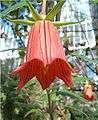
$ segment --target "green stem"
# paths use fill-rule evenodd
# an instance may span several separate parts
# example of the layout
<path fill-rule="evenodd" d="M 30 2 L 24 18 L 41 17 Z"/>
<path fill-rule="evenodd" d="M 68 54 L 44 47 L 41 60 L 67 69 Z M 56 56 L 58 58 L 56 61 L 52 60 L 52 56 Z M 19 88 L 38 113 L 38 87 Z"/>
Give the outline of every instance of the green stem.
<path fill-rule="evenodd" d="M 47 93 L 48 103 L 49 108 L 50 120 L 53 120 L 53 111 L 51 98 L 50 94 L 50 90 L 48 89 L 46 89 Z"/>

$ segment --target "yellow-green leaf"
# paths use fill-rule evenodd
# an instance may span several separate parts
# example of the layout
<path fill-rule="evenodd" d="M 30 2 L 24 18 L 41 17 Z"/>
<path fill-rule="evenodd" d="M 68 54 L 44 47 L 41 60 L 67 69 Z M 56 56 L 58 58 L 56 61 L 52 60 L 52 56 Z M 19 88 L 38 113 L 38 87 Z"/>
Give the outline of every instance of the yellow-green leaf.
<path fill-rule="evenodd" d="M 18 9 L 19 8 L 23 8 L 21 7 L 27 6 L 26 2 L 22 1 L 24 2 L 19 2 L 14 5 L 11 6 L 6 9 L 0 13 L 0 18 L 4 18 L 6 16 L 11 12 Z"/>

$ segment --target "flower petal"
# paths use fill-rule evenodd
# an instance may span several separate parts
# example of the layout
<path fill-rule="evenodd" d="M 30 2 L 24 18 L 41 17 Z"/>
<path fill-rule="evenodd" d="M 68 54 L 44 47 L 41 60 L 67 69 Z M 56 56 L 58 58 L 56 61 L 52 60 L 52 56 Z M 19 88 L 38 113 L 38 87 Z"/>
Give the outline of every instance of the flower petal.
<path fill-rule="evenodd" d="M 26 83 L 40 72 L 40 69 L 37 68 L 43 68 L 44 66 L 43 62 L 39 60 L 35 59 L 34 60 L 27 62 L 23 64 L 18 68 L 11 73 L 14 75 L 19 74 L 20 78 L 20 81 L 18 85 L 18 89 L 23 87 Z"/>
<path fill-rule="evenodd" d="M 61 59 L 55 59 L 51 64 L 49 68 L 49 74 L 48 72 L 49 76 L 50 76 L 54 77 L 52 76 L 56 77 L 56 76 L 63 80 L 67 86 L 72 87 L 73 85 L 72 79 L 71 76 L 71 72 L 73 72 L 72 69 L 68 64 L 68 63 Z"/>
<path fill-rule="evenodd" d="M 94 95 L 93 90 L 92 92 L 92 88 L 89 84 L 90 87 L 85 88 L 84 93 L 84 98 L 90 101 L 97 99 L 96 98 Z"/>

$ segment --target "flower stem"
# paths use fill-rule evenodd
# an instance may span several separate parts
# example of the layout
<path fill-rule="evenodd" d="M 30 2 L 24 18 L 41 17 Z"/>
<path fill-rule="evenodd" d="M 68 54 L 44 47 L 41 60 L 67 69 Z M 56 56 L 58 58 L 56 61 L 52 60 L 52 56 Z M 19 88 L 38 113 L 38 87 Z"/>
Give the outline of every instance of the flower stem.
<path fill-rule="evenodd" d="M 50 94 L 50 90 L 48 89 L 46 89 L 47 92 L 48 104 L 49 107 L 48 110 L 49 108 L 50 120 L 53 120 L 53 111 L 51 98 Z"/>

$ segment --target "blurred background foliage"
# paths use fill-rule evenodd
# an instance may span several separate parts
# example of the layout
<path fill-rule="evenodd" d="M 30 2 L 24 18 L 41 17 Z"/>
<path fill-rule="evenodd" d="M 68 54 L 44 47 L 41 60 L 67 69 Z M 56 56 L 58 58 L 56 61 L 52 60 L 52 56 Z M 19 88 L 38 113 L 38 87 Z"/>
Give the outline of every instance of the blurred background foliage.
<path fill-rule="evenodd" d="M 27 30 L 27 26 L 25 25 L 16 25 L 9 22 L 5 20 L 5 16 L 9 15 L 13 17 L 14 18 L 27 19 L 27 18 L 32 19 L 31 17 L 28 17 L 29 12 L 30 12 L 25 3 L 24 0 L 2 0 L 1 4 L 3 5 L 1 17 L 3 22 L 0 22 L 5 25 L 6 24 L 10 25 L 13 29 L 13 32 L 16 42 L 18 37 L 20 41 L 17 42 L 18 46 L 18 57 L 4 60 L 0 60 L 1 66 L 1 103 L 1 120 L 49 120 L 50 118 L 49 113 L 48 100 L 48 96 L 47 91 L 43 91 L 39 84 L 35 78 L 26 84 L 24 88 L 20 90 L 16 90 L 18 82 L 19 82 L 18 76 L 14 78 L 10 76 L 10 72 L 20 64 L 25 54 L 25 45 L 24 41 L 25 37 L 28 34 L 22 34 Z M 76 90 L 71 90 L 67 88 L 66 87 L 63 82 L 56 80 L 54 82 L 50 87 L 49 93 L 51 98 L 52 111 L 54 118 L 54 120 L 98 120 L 98 100 L 89 102 L 83 98 L 83 89 L 82 91 L 81 86 L 83 87 L 85 83 L 85 82 L 90 80 L 91 79 L 84 75 L 79 75 L 77 74 L 73 76 L 73 79 L 75 83 Z M 78 56 L 79 59 L 88 62 L 93 62 L 97 64 L 98 64 L 98 62 L 96 59 L 95 61 L 87 59 L 85 56 L 81 56 L 77 54 L 72 52 L 67 53 L 71 55 L 69 56 Z M 42 0 L 34 0 L 32 3 L 35 8 L 36 8 L 40 13 L 41 9 Z M 49 11 L 53 5 L 53 2 L 49 1 L 48 5 L 52 6 L 46 11 Z M 96 97 L 98 96 L 98 92 L 96 90 Z M 97 0 L 93 3 L 97 5 Z M 59 20 L 59 14 L 56 19 Z M 11 49 L 12 53 L 15 49 Z M 2 36 L 5 37 L 6 39 L 6 36 Z M 7 41 L 7 39 L 4 40 Z M 25 13 L 26 10 L 26 15 Z"/>

